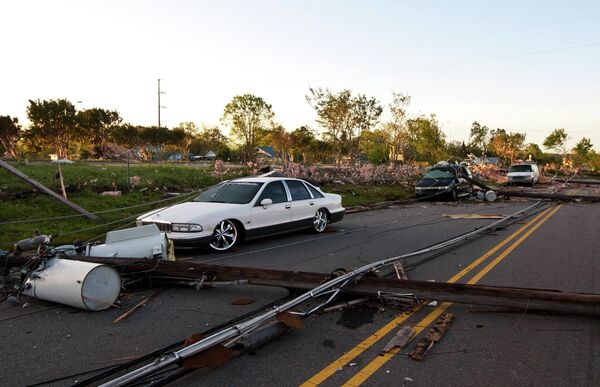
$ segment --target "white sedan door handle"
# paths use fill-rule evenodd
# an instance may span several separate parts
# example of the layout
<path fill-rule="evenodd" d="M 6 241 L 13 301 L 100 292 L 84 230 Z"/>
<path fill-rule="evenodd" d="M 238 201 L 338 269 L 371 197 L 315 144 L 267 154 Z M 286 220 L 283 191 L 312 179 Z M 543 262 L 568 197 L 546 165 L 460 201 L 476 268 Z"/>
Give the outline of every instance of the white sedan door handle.
<path fill-rule="evenodd" d="M 291 207 L 291 205 L 287 204 L 285 206 L 286 209 L 290 209 Z"/>
<path fill-rule="evenodd" d="M 310 205 L 314 205 L 315 204 L 314 201 L 310 201 L 309 203 Z"/>

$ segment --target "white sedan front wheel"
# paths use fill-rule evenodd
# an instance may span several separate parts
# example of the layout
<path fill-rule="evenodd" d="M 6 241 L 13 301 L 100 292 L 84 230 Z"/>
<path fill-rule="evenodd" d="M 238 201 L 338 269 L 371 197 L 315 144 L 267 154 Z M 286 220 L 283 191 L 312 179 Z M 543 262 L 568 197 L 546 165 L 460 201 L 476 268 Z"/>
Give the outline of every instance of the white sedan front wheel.
<path fill-rule="evenodd" d="M 327 212 L 323 209 L 319 209 L 315 214 L 315 216 L 313 220 L 313 226 L 312 228 L 314 232 L 319 233 L 323 232 L 326 228 L 328 223 L 328 219 Z"/>
<path fill-rule="evenodd" d="M 238 240 L 239 234 L 238 229 L 236 225 L 233 221 L 229 220 L 223 220 L 216 226 L 213 232 L 212 239 L 210 243 L 210 247 L 214 250 L 221 252 L 227 251 L 234 247 Z"/>

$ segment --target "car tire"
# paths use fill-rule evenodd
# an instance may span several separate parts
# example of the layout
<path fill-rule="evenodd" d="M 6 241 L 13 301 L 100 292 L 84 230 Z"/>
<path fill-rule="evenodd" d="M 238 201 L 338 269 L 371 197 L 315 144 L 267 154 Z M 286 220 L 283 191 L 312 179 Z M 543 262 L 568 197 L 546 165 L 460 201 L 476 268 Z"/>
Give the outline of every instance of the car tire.
<path fill-rule="evenodd" d="M 212 238 L 210 244 L 209 242 L 209 247 L 213 250 L 217 252 L 225 252 L 230 250 L 238 243 L 240 236 L 240 232 L 235 222 L 231 220 L 223 220 L 217 224 L 213 232 Z"/>
<path fill-rule="evenodd" d="M 327 211 L 324 209 L 320 209 L 318 210 L 317 210 L 313 219 L 313 223 L 311 229 L 313 232 L 318 233 L 322 233 L 327 228 L 328 222 L 329 221 Z"/>
<path fill-rule="evenodd" d="M 457 188 L 453 188 L 450 193 L 451 197 L 452 202 L 453 201 L 457 201 L 458 199 L 458 193 L 456 189 Z"/>

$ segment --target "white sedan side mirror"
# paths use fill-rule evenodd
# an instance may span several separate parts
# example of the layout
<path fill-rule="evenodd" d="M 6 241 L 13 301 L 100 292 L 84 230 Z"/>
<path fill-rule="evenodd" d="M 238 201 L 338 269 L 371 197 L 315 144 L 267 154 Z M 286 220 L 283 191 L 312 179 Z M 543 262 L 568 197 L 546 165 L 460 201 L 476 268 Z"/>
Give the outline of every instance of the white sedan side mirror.
<path fill-rule="evenodd" d="M 264 208 L 266 208 L 268 206 L 273 204 L 273 203 L 272 199 L 268 198 L 264 198 L 260 203 L 260 205 Z"/>

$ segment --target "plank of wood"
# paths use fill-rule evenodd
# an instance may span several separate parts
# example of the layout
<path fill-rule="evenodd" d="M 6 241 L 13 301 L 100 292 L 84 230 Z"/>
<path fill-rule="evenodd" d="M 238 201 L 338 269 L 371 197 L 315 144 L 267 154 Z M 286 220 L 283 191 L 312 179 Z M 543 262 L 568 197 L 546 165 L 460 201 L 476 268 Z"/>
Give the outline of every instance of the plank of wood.
<path fill-rule="evenodd" d="M 130 316 L 146 304 L 160 293 L 160 290 L 153 294 L 148 297 L 147 297 L 141 301 L 137 304 L 114 320 L 112 323 L 117 323 L 129 317 Z"/>
<path fill-rule="evenodd" d="M 438 343 L 444 335 L 454 320 L 454 315 L 450 313 L 444 313 L 437 321 L 427 334 L 427 335 L 420 340 L 419 341 L 409 355 L 414 360 L 421 361 L 436 343 Z"/>
<path fill-rule="evenodd" d="M 33 186 L 38 190 L 59 201 L 66 205 L 90 219 L 97 219 L 96 215 L 86 210 L 74 203 L 64 198 L 56 193 L 35 180 L 29 177 L 25 174 L 13 167 L 9 164 L 1 160 L 0 161 L 0 167 L 4 168 L 12 174 Z"/>

